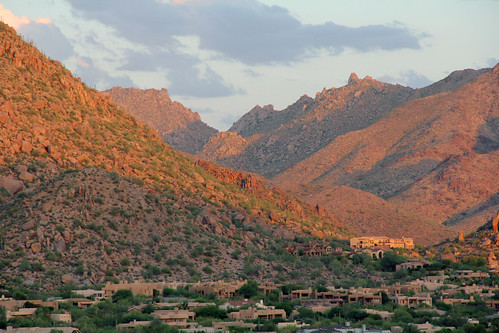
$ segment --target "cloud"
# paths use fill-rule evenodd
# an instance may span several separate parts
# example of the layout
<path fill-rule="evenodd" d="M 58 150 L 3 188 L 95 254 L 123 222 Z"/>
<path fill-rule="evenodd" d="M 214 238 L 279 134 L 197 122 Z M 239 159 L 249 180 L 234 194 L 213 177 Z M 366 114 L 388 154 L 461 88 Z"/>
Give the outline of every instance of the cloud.
<path fill-rule="evenodd" d="M 421 88 L 429 85 L 433 83 L 430 79 L 423 75 L 412 70 L 408 70 L 400 73 L 396 76 L 397 77 L 386 75 L 376 78 L 382 82 L 386 82 L 394 84 L 400 84 L 414 88 Z"/>
<path fill-rule="evenodd" d="M 125 64 L 119 68 L 120 70 L 137 71 L 154 71 L 165 70 L 167 73 L 167 80 L 170 82 L 169 91 L 174 95 L 197 97 L 220 97 L 243 93 L 243 91 L 225 83 L 223 78 L 202 62 L 198 57 L 186 54 L 181 54 L 170 50 L 158 49 L 153 49 L 148 53 L 130 51 L 125 59 Z"/>
<path fill-rule="evenodd" d="M 2 21 L 7 24 L 13 28 L 17 30 L 22 24 L 27 24 L 31 23 L 29 18 L 25 16 L 19 17 L 14 15 L 13 12 L 8 9 L 4 8 L 3 4 L 0 3 L 0 13 L 1 21 Z"/>
<path fill-rule="evenodd" d="M 74 49 L 71 43 L 61 31 L 60 29 L 51 23 L 50 19 L 45 18 L 41 18 L 27 24 L 22 24 L 17 31 L 26 39 L 35 41 L 35 46 L 51 58 L 61 61 L 67 59 L 73 55 L 74 55 Z"/>
<path fill-rule="evenodd" d="M 135 86 L 134 82 L 127 75 L 115 76 L 111 76 L 110 74 L 94 65 L 92 59 L 87 57 L 81 57 L 77 59 L 77 63 L 76 67 L 74 71 L 75 76 L 80 77 L 88 86 L 94 87 L 98 89 L 102 89 L 115 86 L 126 87 L 131 87 Z"/>
<path fill-rule="evenodd" d="M 200 40 L 200 48 L 217 52 L 228 58 L 248 64 L 268 64 L 276 62 L 290 62 L 299 60 L 323 50 L 339 53 L 347 47 L 362 52 L 378 49 L 391 50 L 406 48 L 419 49 L 419 38 L 399 24 L 395 26 L 373 25 L 355 28 L 338 25 L 332 22 L 317 25 L 303 24 L 291 15 L 286 9 L 276 6 L 268 6 L 253 0 L 200 0 L 182 1 L 182 5 L 171 3 L 162 3 L 152 0 L 144 0 L 139 7 L 134 0 L 113 0 L 94 2 L 79 0 L 69 0 L 76 14 L 97 20 L 116 29 L 118 34 L 132 41 L 150 46 L 167 45 L 173 41 L 175 36 L 198 36 Z"/>
<path fill-rule="evenodd" d="M 0 16 L 3 21 L 15 29 L 24 39 L 34 41 L 37 48 L 44 52 L 48 56 L 54 59 L 61 61 L 70 57 L 74 52 L 73 47 L 69 41 L 64 35 L 61 30 L 52 24 L 52 20 L 50 18 L 40 17 L 33 21 L 25 16 L 19 17 L 13 14 L 13 12 L 5 8 L 0 2 Z"/>
<path fill-rule="evenodd" d="M 73 14 L 88 20 L 95 20 L 113 29 L 116 36 L 136 45 L 141 51 L 133 51 L 126 55 L 121 70 L 146 71 L 164 70 L 171 85 L 169 89 L 173 94 L 197 97 L 217 97 L 245 93 L 230 85 L 193 50 L 193 46 L 184 45 L 181 41 L 183 37 L 195 37 L 198 43 L 194 48 L 209 52 L 211 59 L 240 62 L 249 65 L 259 65 L 288 64 L 325 52 L 338 54 L 348 47 L 362 53 L 377 49 L 392 50 L 407 48 L 420 49 L 419 38 L 400 25 L 394 26 L 377 25 L 354 28 L 338 25 L 332 22 L 317 25 L 303 24 L 282 7 L 265 5 L 255 0 L 200 0 L 176 1 L 144 0 L 139 4 L 133 0 L 114 0 L 100 1 L 68 0 L 72 7 Z"/>

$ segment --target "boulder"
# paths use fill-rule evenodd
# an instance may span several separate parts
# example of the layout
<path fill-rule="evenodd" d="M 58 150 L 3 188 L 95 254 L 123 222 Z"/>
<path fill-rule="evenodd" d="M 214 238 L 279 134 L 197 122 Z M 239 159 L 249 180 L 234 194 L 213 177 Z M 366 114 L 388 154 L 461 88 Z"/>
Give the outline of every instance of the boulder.
<path fill-rule="evenodd" d="M 28 230 L 34 228 L 36 225 L 34 221 L 29 221 L 27 222 L 22 225 L 22 229 L 24 230 Z"/>
<path fill-rule="evenodd" d="M 273 234 L 275 238 L 286 239 L 294 239 L 295 236 L 293 232 L 289 230 L 280 228 L 278 228 L 273 231 Z"/>
<path fill-rule="evenodd" d="M 35 177 L 34 175 L 28 172 L 23 172 L 19 175 L 19 179 L 26 182 L 30 183 L 34 181 Z"/>
<path fill-rule="evenodd" d="M 10 193 L 14 195 L 15 194 L 25 189 L 24 183 L 9 176 L 9 177 L 0 178 L 0 188 L 3 187 Z"/>
<path fill-rule="evenodd" d="M 28 167 L 26 165 L 20 164 L 15 167 L 16 172 L 20 173 L 27 172 L 28 172 Z"/>
<path fill-rule="evenodd" d="M 33 151 L 33 146 L 30 142 L 26 141 L 23 141 L 21 146 L 21 150 L 26 153 L 31 153 L 32 149 Z"/>
<path fill-rule="evenodd" d="M 71 235 L 69 231 L 70 230 L 64 230 L 62 234 L 63 238 L 66 242 L 70 242 L 71 240 Z"/>
<path fill-rule="evenodd" d="M 2 124 L 6 123 L 9 118 L 9 116 L 7 112 L 1 111 L 0 112 L 0 124 Z"/>
<path fill-rule="evenodd" d="M 451 253 L 446 253 L 448 254 L 443 254 L 441 257 L 442 260 L 449 260 L 453 262 L 457 262 L 457 259 L 455 255 Z"/>
<path fill-rule="evenodd" d="M 36 242 L 36 243 L 31 244 L 31 251 L 34 253 L 39 253 L 41 250 L 41 243 Z"/>
<path fill-rule="evenodd" d="M 64 284 L 70 284 L 74 281 L 73 280 L 72 274 L 65 274 L 61 276 L 61 282 Z"/>
<path fill-rule="evenodd" d="M 60 252 L 64 252 L 66 248 L 66 243 L 64 239 L 60 239 L 62 240 L 57 241 L 55 245 L 55 249 Z"/>

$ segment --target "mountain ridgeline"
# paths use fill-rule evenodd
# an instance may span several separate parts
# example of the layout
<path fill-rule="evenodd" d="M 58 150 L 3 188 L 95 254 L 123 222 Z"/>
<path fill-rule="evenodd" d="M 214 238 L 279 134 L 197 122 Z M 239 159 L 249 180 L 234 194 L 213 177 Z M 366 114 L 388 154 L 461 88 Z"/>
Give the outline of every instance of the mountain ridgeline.
<path fill-rule="evenodd" d="M 321 91 L 314 98 L 303 96 L 282 111 L 274 110 L 273 105 L 257 106 L 236 122 L 227 133 L 219 133 L 209 141 L 198 155 L 225 166 L 255 172 L 271 178 L 273 182 L 306 200 L 323 205 L 341 222 L 364 234 L 404 235 L 431 241 L 454 235 L 459 229 L 470 231 L 482 224 L 499 209 L 498 194 L 499 189 L 498 132 L 498 65 L 493 69 L 455 71 L 444 79 L 424 88 L 418 89 L 383 83 L 368 77 L 361 79 L 352 73 L 346 86 Z"/>

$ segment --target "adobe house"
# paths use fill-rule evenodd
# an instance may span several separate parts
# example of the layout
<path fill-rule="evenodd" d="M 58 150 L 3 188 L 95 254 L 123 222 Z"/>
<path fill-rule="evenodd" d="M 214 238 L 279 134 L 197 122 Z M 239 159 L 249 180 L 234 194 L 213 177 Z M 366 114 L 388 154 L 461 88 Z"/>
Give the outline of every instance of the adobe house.
<path fill-rule="evenodd" d="M 395 266 L 395 270 L 398 271 L 404 269 L 408 270 L 411 269 L 424 268 L 422 267 L 426 264 L 424 262 L 416 261 L 409 261 L 404 263 L 398 264 Z"/>
<path fill-rule="evenodd" d="M 277 290 L 280 286 L 281 288 L 282 284 L 277 284 L 273 282 L 269 281 L 265 281 L 267 282 L 260 283 L 258 287 L 258 292 L 262 294 L 267 295 L 271 293 L 272 291 Z"/>
<path fill-rule="evenodd" d="M 318 256 L 327 255 L 333 253 L 333 249 L 332 247 L 328 245 L 316 244 L 307 244 L 303 245 L 299 245 L 287 246 L 286 249 L 290 254 L 297 255 L 314 256 Z"/>
<path fill-rule="evenodd" d="M 56 321 L 72 323 L 72 319 L 71 314 L 67 313 L 63 313 L 61 314 L 52 314 L 51 313 L 50 318 Z"/>
<path fill-rule="evenodd" d="M 497 310 L 499 310 L 499 300 L 485 300 L 485 304 L 490 308 Z"/>
<path fill-rule="evenodd" d="M 188 310 L 183 310 L 176 308 L 173 310 L 157 310 L 152 313 L 152 315 L 158 318 L 162 322 L 170 326 L 175 327 L 184 328 L 196 325 L 196 322 L 187 322 L 195 320 L 195 313 Z"/>
<path fill-rule="evenodd" d="M 414 249 L 414 243 L 412 238 L 404 238 L 406 237 L 398 238 L 391 238 L 384 236 L 379 236 L 375 237 L 371 236 L 372 237 L 356 237 L 350 239 L 350 248 L 365 248 L 381 246 L 386 246 L 390 248 L 397 248 Z"/>
<path fill-rule="evenodd" d="M 407 296 L 399 295 L 391 296 L 390 299 L 393 302 L 399 305 L 405 306 L 411 308 L 416 308 L 421 305 L 432 306 L 432 299 L 430 295 L 428 294 L 419 294 L 421 295 Z"/>
<path fill-rule="evenodd" d="M 98 301 L 104 298 L 104 290 L 97 290 L 89 289 L 86 289 L 82 290 L 74 290 L 74 292 L 75 294 L 80 295 L 86 298 L 91 297 Z"/>
<path fill-rule="evenodd" d="M 130 290 L 134 296 L 141 294 L 151 297 L 154 296 L 154 290 L 161 291 L 165 288 L 176 288 L 177 286 L 170 283 L 161 282 L 151 283 L 137 282 L 129 283 L 125 281 L 122 281 L 118 284 L 114 284 L 107 282 L 105 286 L 102 290 L 104 291 L 104 297 L 109 299 L 119 290 Z"/>
<path fill-rule="evenodd" d="M 398 295 L 405 294 L 410 292 L 419 293 L 423 290 L 421 285 L 406 285 L 394 284 L 396 285 L 388 286 L 387 289 L 387 293 L 391 295 Z"/>
<path fill-rule="evenodd" d="M 286 312 L 282 309 L 257 309 L 252 307 L 247 309 L 241 310 L 237 312 L 232 312 L 227 315 L 232 320 L 244 320 L 265 319 L 267 320 L 272 319 L 278 319 L 276 318 L 286 319 Z"/>
<path fill-rule="evenodd" d="M 315 293 L 310 286 L 308 289 L 298 290 L 293 290 L 291 293 L 291 299 L 298 299 L 315 297 Z"/>
<path fill-rule="evenodd" d="M 212 282 L 199 283 L 195 284 L 190 287 L 190 291 L 198 293 L 204 296 L 210 295 L 211 294 L 215 294 L 217 298 L 232 298 L 237 295 L 237 291 L 248 281 L 242 280 L 241 281 L 227 282 L 222 281 Z"/>
<path fill-rule="evenodd" d="M 134 321 L 132 322 L 127 323 L 123 323 L 116 325 L 116 329 L 119 331 L 128 331 L 129 328 L 133 328 L 141 326 L 143 327 L 152 325 L 151 324 L 151 321 L 138 321 L 134 319 Z"/>
<path fill-rule="evenodd" d="M 471 270 L 457 270 L 455 275 L 453 275 L 454 278 L 469 279 L 477 279 L 482 280 L 489 277 L 489 273 L 479 271 L 475 272 Z"/>
<path fill-rule="evenodd" d="M 253 330 L 256 326 L 256 324 L 250 323 L 245 323 L 244 321 L 240 320 L 239 321 L 225 322 L 213 322 L 213 326 L 215 331 L 221 331 L 225 332 L 229 331 L 229 328 L 244 328 L 250 331 L 254 331 Z"/>
<path fill-rule="evenodd" d="M 7 310 L 6 313 L 6 319 L 8 320 L 12 318 L 30 318 L 34 317 L 35 311 L 36 313 L 37 308 L 21 308 L 16 311 L 11 311 Z"/>
<path fill-rule="evenodd" d="M 348 296 L 348 303 L 357 302 L 362 304 L 365 306 L 370 306 L 375 305 L 382 304 L 382 296 L 379 294 L 353 294 Z"/>

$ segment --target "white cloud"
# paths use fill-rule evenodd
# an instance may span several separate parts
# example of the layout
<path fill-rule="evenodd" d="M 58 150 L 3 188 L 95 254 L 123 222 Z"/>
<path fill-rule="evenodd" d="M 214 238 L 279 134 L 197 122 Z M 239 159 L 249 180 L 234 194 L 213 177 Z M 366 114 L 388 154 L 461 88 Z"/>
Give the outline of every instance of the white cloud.
<path fill-rule="evenodd" d="M 0 17 L 3 22 L 7 24 L 13 28 L 17 30 L 21 25 L 25 24 L 29 24 L 31 21 L 28 17 L 24 16 L 19 17 L 19 16 L 14 15 L 13 12 L 8 9 L 4 8 L 3 4 L 0 3 Z"/>

